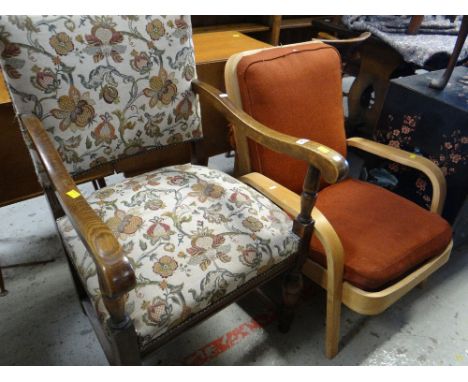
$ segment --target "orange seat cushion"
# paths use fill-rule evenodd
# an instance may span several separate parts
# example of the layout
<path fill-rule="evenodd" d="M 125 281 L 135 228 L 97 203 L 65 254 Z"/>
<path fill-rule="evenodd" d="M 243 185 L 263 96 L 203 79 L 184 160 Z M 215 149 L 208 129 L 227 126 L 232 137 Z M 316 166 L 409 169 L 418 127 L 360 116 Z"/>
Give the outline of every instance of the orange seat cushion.
<path fill-rule="evenodd" d="M 237 76 L 243 109 L 254 118 L 274 130 L 298 137 L 316 141 L 333 149 L 346 156 L 346 146 L 342 100 L 341 59 L 335 48 L 321 43 L 311 43 L 298 46 L 276 48 L 262 51 L 252 55 L 244 56 L 237 65 Z M 297 193 L 301 192 L 307 165 L 303 162 L 272 151 L 250 141 L 249 143 L 252 170 L 263 174 Z"/>
<path fill-rule="evenodd" d="M 344 279 L 359 288 L 370 291 L 381 289 L 412 271 L 427 260 L 442 253 L 451 241 L 452 232 L 448 223 L 438 215 L 422 208 L 414 203 L 378 186 L 349 178 L 341 183 L 329 186 L 319 193 L 316 206 L 331 223 L 341 240 L 345 253 Z M 312 250 L 310 256 L 319 263 L 326 267 L 326 260 L 323 249 L 315 236 L 312 241 Z"/>

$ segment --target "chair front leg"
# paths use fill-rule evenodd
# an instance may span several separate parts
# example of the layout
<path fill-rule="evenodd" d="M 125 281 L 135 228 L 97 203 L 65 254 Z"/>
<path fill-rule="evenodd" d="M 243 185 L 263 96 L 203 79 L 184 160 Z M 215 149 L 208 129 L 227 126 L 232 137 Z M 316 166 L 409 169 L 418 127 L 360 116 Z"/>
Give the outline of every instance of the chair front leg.
<path fill-rule="evenodd" d="M 103 302 L 110 314 L 107 324 L 112 348 L 112 354 L 109 360 L 112 365 L 126 365 L 130 366 L 135 365 L 141 365 L 141 361 L 137 335 L 132 321 L 125 311 L 125 299 L 123 295 L 114 299 L 103 296 Z"/>
<path fill-rule="evenodd" d="M 304 182 L 303 189 L 301 196 L 301 209 L 293 224 L 293 232 L 300 237 L 299 247 L 295 264 L 292 270 L 286 274 L 283 283 L 283 305 L 281 309 L 279 321 L 279 330 L 284 333 L 289 331 L 294 315 L 294 309 L 299 299 L 303 287 L 302 268 L 308 256 L 315 221 L 311 217 L 312 210 L 315 204 L 320 181 L 320 171 L 313 166 L 309 166 Z"/>

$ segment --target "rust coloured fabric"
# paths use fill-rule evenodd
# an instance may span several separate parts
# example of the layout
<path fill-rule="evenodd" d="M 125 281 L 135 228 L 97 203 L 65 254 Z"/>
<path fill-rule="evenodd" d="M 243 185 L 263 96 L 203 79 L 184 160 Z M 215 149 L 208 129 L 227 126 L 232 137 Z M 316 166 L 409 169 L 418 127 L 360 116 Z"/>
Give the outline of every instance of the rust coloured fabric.
<path fill-rule="evenodd" d="M 337 184 L 328 186 L 320 191 L 316 205 L 328 219 L 341 239 L 345 252 L 345 262 L 344 279 L 356 286 L 370 291 L 380 289 L 402 277 L 430 258 L 442 253 L 451 240 L 451 228 L 442 218 L 389 191 L 365 182 L 349 179 Z M 313 140 L 330 147 L 346 157 L 346 146 L 342 100 L 341 65 L 339 55 L 334 48 L 321 43 L 312 43 L 303 45 L 267 50 L 241 58 L 237 67 L 237 75 L 243 108 L 247 113 L 270 128 L 298 137 Z M 307 165 L 305 163 L 271 151 L 249 141 L 252 170 L 259 172 L 285 186 L 296 193 L 300 193 Z M 319 241 L 313 237 L 311 257 L 326 267 L 326 259 Z"/>
<path fill-rule="evenodd" d="M 237 74 L 243 109 L 258 121 L 273 129 L 298 137 L 316 141 L 332 148 L 345 156 L 346 150 L 341 84 L 341 61 L 338 53 L 334 48 L 321 43 L 312 43 L 300 46 L 267 50 L 242 58 L 237 65 Z M 249 147 L 253 171 L 259 172 L 284 185 L 295 192 L 300 193 L 307 166 L 306 163 L 274 152 L 250 141 Z"/>
<path fill-rule="evenodd" d="M 354 285 L 368 291 L 381 289 L 391 282 L 401 278 L 427 260 L 442 253 L 450 242 L 452 234 L 449 224 L 437 214 L 427 211 L 414 203 L 383 188 L 365 182 L 349 179 L 337 184 L 329 186 L 319 193 L 316 206 L 323 213 L 333 226 L 341 240 L 345 253 L 344 279 Z M 319 241 L 314 237 L 312 244 L 311 258 L 326 267 L 326 259 Z"/>

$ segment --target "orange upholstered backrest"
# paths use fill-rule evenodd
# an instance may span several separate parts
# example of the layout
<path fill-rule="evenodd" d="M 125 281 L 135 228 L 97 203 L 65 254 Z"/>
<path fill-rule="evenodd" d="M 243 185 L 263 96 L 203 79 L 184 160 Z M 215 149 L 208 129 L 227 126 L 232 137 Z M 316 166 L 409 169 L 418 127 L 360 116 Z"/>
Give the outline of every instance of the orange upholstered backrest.
<path fill-rule="evenodd" d="M 316 141 L 333 149 L 346 156 L 346 147 L 342 101 L 341 62 L 338 52 L 332 47 L 322 43 L 313 43 L 289 46 L 264 50 L 241 58 L 237 65 L 237 80 L 243 109 L 258 121 L 275 130 L 298 137 Z M 296 192 L 301 192 L 307 165 L 306 163 L 269 150 L 253 142 L 249 142 L 249 147 L 252 169 L 265 175 Z"/>

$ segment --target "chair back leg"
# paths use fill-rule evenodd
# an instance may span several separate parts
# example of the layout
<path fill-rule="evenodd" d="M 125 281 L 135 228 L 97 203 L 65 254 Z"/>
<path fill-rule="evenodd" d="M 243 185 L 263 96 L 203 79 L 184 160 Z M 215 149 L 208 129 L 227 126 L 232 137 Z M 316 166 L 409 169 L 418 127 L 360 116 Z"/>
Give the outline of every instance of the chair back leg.
<path fill-rule="evenodd" d="M 279 327 L 280 332 L 285 333 L 289 331 L 294 315 L 294 310 L 299 300 L 301 292 L 303 288 L 303 280 L 301 272 L 293 272 L 287 273 L 284 277 L 282 287 L 282 305 L 280 311 L 278 329 Z"/>

